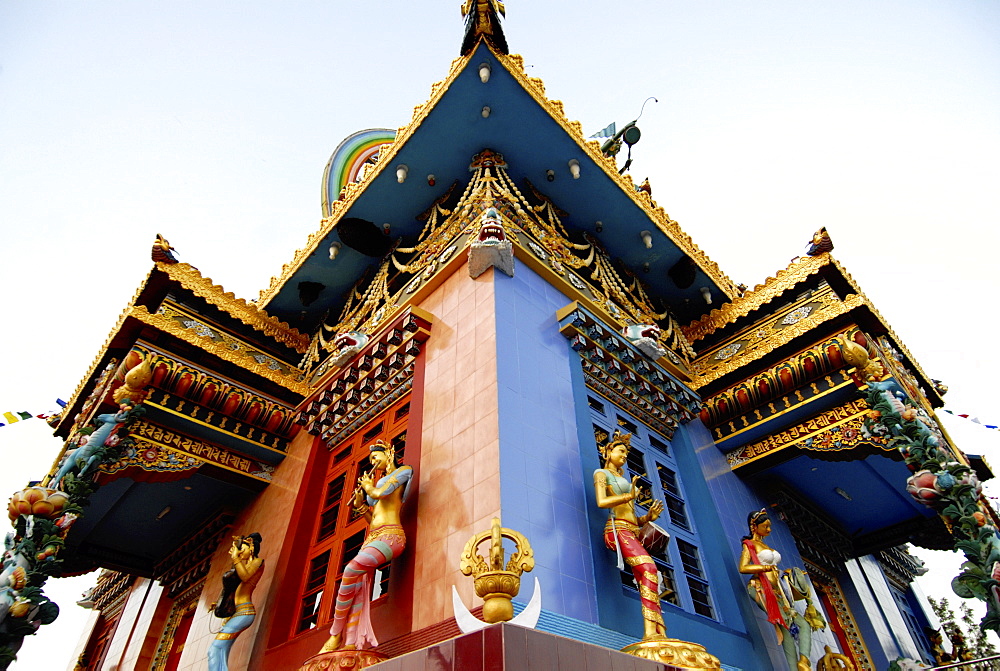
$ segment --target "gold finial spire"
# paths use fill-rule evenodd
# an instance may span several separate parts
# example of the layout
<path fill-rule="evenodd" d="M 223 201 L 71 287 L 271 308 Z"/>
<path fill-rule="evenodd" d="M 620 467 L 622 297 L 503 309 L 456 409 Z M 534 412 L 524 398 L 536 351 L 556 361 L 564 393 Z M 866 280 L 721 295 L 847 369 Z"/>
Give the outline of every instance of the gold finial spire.
<path fill-rule="evenodd" d="M 491 529 L 474 535 L 467 543 L 460 558 L 460 571 L 467 576 L 473 575 L 476 595 L 484 599 L 483 618 L 489 624 L 513 619 L 512 598 L 518 594 L 523 571 L 531 571 L 534 567 L 534 554 L 529 542 L 522 534 L 514 530 L 501 527 L 500 519 L 495 517 L 492 521 Z M 513 541 L 515 549 L 504 567 L 503 537 Z M 478 552 L 478 546 L 488 539 L 490 540 L 489 560 L 484 559 Z"/>
<path fill-rule="evenodd" d="M 466 55 L 471 52 L 477 43 L 480 36 L 487 40 L 495 49 L 505 54 L 509 53 L 508 46 L 500 24 L 500 17 L 505 15 L 505 8 L 503 3 L 498 0 L 464 0 L 461 9 L 462 15 L 466 20 L 466 29 L 461 50 L 461 55 Z"/>

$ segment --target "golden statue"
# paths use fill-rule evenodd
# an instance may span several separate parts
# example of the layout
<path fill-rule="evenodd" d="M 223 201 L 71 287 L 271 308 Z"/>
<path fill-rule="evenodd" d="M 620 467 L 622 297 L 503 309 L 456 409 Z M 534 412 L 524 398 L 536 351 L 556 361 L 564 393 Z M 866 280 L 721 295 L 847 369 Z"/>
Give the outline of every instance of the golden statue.
<path fill-rule="evenodd" d="M 218 602 L 212 604 L 208 607 L 218 617 L 226 618 L 222 628 L 208 648 L 208 671 L 228 671 L 228 657 L 233 644 L 240 633 L 250 627 L 256 617 L 256 611 L 251 600 L 253 592 L 261 577 L 264 561 L 258 556 L 262 537 L 255 532 L 245 536 L 234 537 L 229 553 L 233 563 L 232 568 L 223 575 L 223 588 Z"/>
<path fill-rule="evenodd" d="M 611 441 L 601 449 L 605 467 L 594 472 L 595 497 L 598 507 L 610 511 L 604 534 L 606 547 L 617 552 L 631 568 L 639 589 L 644 628 L 644 635 L 641 641 L 623 648 L 622 652 L 684 669 L 721 669 L 720 661 L 699 644 L 667 638 L 660 605 L 659 578 L 658 569 L 640 540 L 640 529 L 658 518 L 665 506 L 659 501 L 651 502 L 645 515 L 636 515 L 635 503 L 639 496 L 638 476 L 628 480 L 623 473 L 630 447 L 631 435 L 615 431 Z"/>
<path fill-rule="evenodd" d="M 799 614 L 788 600 L 779 582 L 780 573 L 778 566 L 782 556 L 763 541 L 771 532 L 772 523 L 764 509 L 748 514 L 749 535 L 742 538 L 742 550 L 739 561 L 739 572 L 751 575 L 747 588 L 751 598 L 766 612 L 768 621 L 774 624 L 778 640 L 784 652 L 789 668 L 795 671 L 807 671 L 811 668 L 808 653 L 811 648 L 811 638 L 812 626 Z M 799 628 L 798 643 L 790 630 L 793 625 Z"/>
<path fill-rule="evenodd" d="M 321 653 L 378 646 L 370 621 L 369 602 L 372 591 L 371 578 L 377 568 L 398 556 L 405 548 L 405 535 L 400 522 L 400 511 L 413 474 L 411 466 L 397 466 L 394 449 L 380 439 L 369 447 L 369 459 L 373 469 L 360 477 L 353 504 L 354 509 L 363 515 L 370 525 L 363 545 L 356 556 L 345 567 L 342 580 L 337 594 L 334 621 L 330 631 L 331 636 L 323 647 Z"/>
<path fill-rule="evenodd" d="M 612 440 L 603 448 L 604 467 L 593 472 L 596 501 L 599 508 L 609 509 L 609 518 L 605 527 L 604 541 L 608 549 L 618 551 L 632 569 L 635 580 L 639 588 L 644 626 L 644 639 L 666 635 L 659 602 L 658 569 L 638 538 L 641 526 L 657 519 L 664 508 L 662 501 L 655 501 L 650 505 L 648 515 L 636 516 L 635 501 L 639 497 L 638 476 L 629 481 L 624 475 L 623 468 L 626 462 L 632 434 L 622 434 L 616 430 Z"/>

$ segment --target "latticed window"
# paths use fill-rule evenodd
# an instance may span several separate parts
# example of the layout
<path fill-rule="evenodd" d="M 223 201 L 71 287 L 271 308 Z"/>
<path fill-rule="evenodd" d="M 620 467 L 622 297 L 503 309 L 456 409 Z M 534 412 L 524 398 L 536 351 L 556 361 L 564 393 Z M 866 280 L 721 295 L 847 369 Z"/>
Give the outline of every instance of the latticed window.
<path fill-rule="evenodd" d="M 709 594 L 708 584 L 703 570 L 698 548 L 692 544 L 678 538 L 677 545 L 695 612 L 708 617 L 715 617 Z"/>
<path fill-rule="evenodd" d="M 671 538 L 662 552 L 650 554 L 660 573 L 661 600 L 690 612 L 715 619 L 715 613 L 710 592 L 710 581 L 704 567 L 699 548 L 700 542 L 693 522 L 688 513 L 681 478 L 668 440 L 652 431 L 648 427 L 605 400 L 590 397 L 588 403 L 591 413 L 596 444 L 604 445 L 615 430 L 632 434 L 631 445 L 625 466 L 627 479 L 639 476 L 640 495 L 636 502 L 636 512 L 640 515 L 645 514 L 653 500 L 662 500 L 665 508 L 656 523 L 670 534 Z M 621 574 L 622 585 L 627 589 L 638 591 L 632 573 L 627 567 Z"/>
<path fill-rule="evenodd" d="M 409 413 L 409 397 L 405 397 L 332 449 L 329 455 L 320 508 L 317 512 L 305 573 L 303 577 L 295 631 L 300 632 L 328 624 L 332 619 L 336 590 L 346 564 L 355 556 L 363 544 L 367 529 L 365 519 L 353 510 L 352 503 L 359 475 L 370 469 L 369 446 L 378 440 L 383 440 L 395 448 L 397 463 L 403 463 L 406 443 L 406 429 Z M 388 566 L 382 566 L 375 594 L 385 594 L 388 583 Z"/>

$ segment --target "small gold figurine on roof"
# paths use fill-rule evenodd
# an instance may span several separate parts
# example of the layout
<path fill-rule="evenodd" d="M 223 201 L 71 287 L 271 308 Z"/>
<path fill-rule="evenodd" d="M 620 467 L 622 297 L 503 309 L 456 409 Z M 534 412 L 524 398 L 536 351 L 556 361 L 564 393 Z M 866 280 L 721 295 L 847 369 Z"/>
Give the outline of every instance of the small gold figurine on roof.
<path fill-rule="evenodd" d="M 834 247 L 832 239 L 824 226 L 813 234 L 807 249 L 807 255 L 811 256 L 815 256 L 832 251 Z"/>
<path fill-rule="evenodd" d="M 167 240 L 162 235 L 158 234 L 152 246 L 151 257 L 154 262 L 160 262 L 172 264 L 179 262 L 172 252 L 175 251 Z"/>

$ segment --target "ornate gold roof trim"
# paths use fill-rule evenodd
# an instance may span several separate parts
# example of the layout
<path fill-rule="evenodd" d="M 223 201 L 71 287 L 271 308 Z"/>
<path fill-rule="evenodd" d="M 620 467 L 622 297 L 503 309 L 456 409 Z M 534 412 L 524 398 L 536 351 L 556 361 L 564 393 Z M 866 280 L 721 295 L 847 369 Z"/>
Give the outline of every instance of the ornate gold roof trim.
<path fill-rule="evenodd" d="M 200 336 L 195 332 L 185 328 L 166 315 L 150 313 L 144 306 L 135 305 L 125 312 L 127 317 L 132 317 L 146 324 L 176 337 L 190 344 L 297 393 L 307 395 L 310 389 L 308 385 L 300 380 L 292 379 L 255 360 L 250 350 L 241 349 L 234 350 L 224 344 Z M 304 378 L 300 371 L 296 370 L 299 378 Z"/>
<path fill-rule="evenodd" d="M 825 265 L 837 262 L 827 253 L 816 256 L 801 257 L 786 268 L 778 271 L 774 277 L 769 277 L 765 282 L 754 287 L 751 291 L 712 311 L 701 318 L 681 328 L 688 340 L 693 343 L 759 308 L 820 270 Z M 855 285 L 855 293 L 861 294 Z"/>
<path fill-rule="evenodd" d="M 852 294 L 844 299 L 810 315 L 794 324 L 778 331 L 763 344 L 742 350 L 706 370 L 698 371 L 691 385 L 692 389 L 698 389 L 763 357 L 772 351 L 829 320 L 844 314 L 855 308 L 867 304 L 861 295 Z M 705 359 L 694 362 L 696 366 Z"/>
<path fill-rule="evenodd" d="M 300 354 L 305 353 L 310 340 L 308 336 L 301 333 L 296 329 L 268 314 L 255 305 L 235 296 L 232 292 L 226 292 L 222 286 L 213 283 L 210 278 L 205 277 L 195 268 L 186 263 L 173 264 L 158 262 L 155 267 L 164 273 L 200 298 L 221 309 L 243 323 L 292 348 Z"/>
<path fill-rule="evenodd" d="M 309 235 L 305 246 L 297 250 L 291 262 L 283 265 L 281 274 L 272 278 L 269 286 L 260 292 L 257 304 L 263 306 L 268 304 L 277 294 L 290 277 L 299 269 L 308 257 L 316 251 L 319 244 L 333 229 L 339 221 L 342 215 L 350 209 L 358 198 L 380 174 L 414 133 L 458 76 L 468 64 L 473 54 L 471 53 L 453 60 L 448 74 L 445 79 L 432 84 L 429 98 L 426 102 L 415 107 L 409 125 L 398 130 L 395 140 L 378 153 L 374 166 L 361 182 L 345 184 L 343 197 L 330 203 L 330 215 L 320 220 L 320 228 Z"/>
<path fill-rule="evenodd" d="M 919 363 L 892 328 L 891 326 L 870 301 L 850 274 L 841 264 L 831 257 L 831 263 L 840 272 L 843 277 L 850 285 L 853 291 L 856 295 L 860 296 L 864 304 L 872 313 L 885 329 L 886 333 L 896 344 L 901 352 L 909 360 L 913 367 L 929 384 L 933 380 L 922 368 Z"/>
<path fill-rule="evenodd" d="M 887 445 L 888 441 L 885 437 L 872 436 L 863 438 L 861 427 L 863 419 L 868 415 L 870 409 L 864 398 L 857 398 L 837 407 L 831 408 L 786 429 L 769 435 L 763 439 L 726 452 L 726 459 L 732 470 L 736 470 L 763 457 L 791 447 L 822 452 L 831 452 L 857 449 L 861 445 L 876 447 L 886 452 L 896 452 L 895 448 Z M 854 430 L 854 439 L 845 441 L 844 445 L 837 447 L 806 447 L 801 444 L 809 439 L 820 436 L 845 425 Z"/>
<path fill-rule="evenodd" d="M 128 305 L 121 313 L 117 322 L 110 332 L 87 372 L 80 382 L 67 403 L 66 408 L 72 409 L 77 401 L 88 381 L 92 379 L 99 367 L 114 337 L 119 333 L 141 293 L 148 283 L 154 268 L 147 275 L 136 290 Z M 58 425 L 60 427 L 70 418 L 68 414 L 63 416 Z"/>
<path fill-rule="evenodd" d="M 540 78 L 527 76 L 522 56 L 501 54 L 486 42 L 486 47 L 525 90 L 570 136 L 584 153 L 590 157 L 633 201 L 662 232 L 697 264 L 731 300 L 738 294 L 735 285 L 714 261 L 709 258 L 665 211 L 652 200 L 649 193 L 637 190 L 629 178 L 619 174 L 614 157 L 605 156 L 600 150 L 600 142 L 584 138 L 581 122 L 567 119 L 562 101 L 546 98 L 544 84 Z M 349 210 L 360 195 L 380 174 L 414 133 L 470 61 L 474 51 L 453 60 L 446 79 L 432 84 L 430 96 L 426 102 L 415 107 L 410 124 L 398 130 L 395 140 L 379 154 L 374 167 L 360 183 L 347 183 L 343 198 L 330 203 L 330 216 L 322 219 L 319 230 L 309 235 L 305 246 L 297 250 L 291 262 L 283 265 L 281 274 L 271 278 L 270 286 L 260 292 L 257 304 L 263 306 L 273 299 L 288 280 L 317 249 L 320 241 L 330 233 L 343 214 Z"/>
<path fill-rule="evenodd" d="M 522 56 L 517 54 L 506 55 L 498 53 L 487 44 L 491 52 L 532 97 L 573 139 L 584 153 L 588 155 L 605 173 L 609 178 L 618 185 L 662 232 L 700 267 L 731 300 L 738 294 L 734 282 L 708 257 L 666 212 L 663 207 L 657 205 L 648 192 L 637 190 L 630 177 L 619 174 L 615 157 L 604 155 L 600 150 L 600 143 L 596 140 L 590 140 L 584 137 L 581 122 L 567 119 L 562 101 L 549 99 L 545 93 L 545 86 L 540 78 L 528 76 L 525 70 Z"/>
<path fill-rule="evenodd" d="M 692 344 L 757 309 L 810 276 L 819 272 L 822 267 L 829 265 L 835 267 L 852 288 L 852 294 L 860 297 L 861 303 L 867 307 L 920 375 L 928 382 L 932 379 L 922 368 L 915 358 L 843 265 L 827 252 L 814 257 L 801 257 L 744 295 L 726 304 L 682 328 L 682 332 Z"/>

